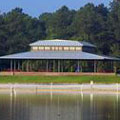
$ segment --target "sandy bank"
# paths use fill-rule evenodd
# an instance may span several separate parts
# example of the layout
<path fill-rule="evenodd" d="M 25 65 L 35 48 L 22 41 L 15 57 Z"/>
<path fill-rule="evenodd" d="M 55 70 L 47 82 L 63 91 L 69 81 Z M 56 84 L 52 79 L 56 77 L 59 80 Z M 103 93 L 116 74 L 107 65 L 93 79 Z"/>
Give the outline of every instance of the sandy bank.
<path fill-rule="evenodd" d="M 15 94 L 19 93 L 24 94 L 29 93 L 33 94 L 46 93 L 70 93 L 68 94 L 75 93 L 90 93 L 99 94 L 97 93 L 102 94 L 120 94 L 120 84 L 0 84 L 0 93 L 6 93 Z"/>

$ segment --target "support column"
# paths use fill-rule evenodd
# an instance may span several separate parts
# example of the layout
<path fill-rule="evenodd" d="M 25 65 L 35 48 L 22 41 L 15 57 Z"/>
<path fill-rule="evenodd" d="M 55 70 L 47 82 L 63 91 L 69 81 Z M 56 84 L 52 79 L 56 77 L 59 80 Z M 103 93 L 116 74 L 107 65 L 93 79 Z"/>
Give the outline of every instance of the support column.
<path fill-rule="evenodd" d="M 98 61 L 94 60 L 94 72 L 97 72 L 97 62 Z"/>
<path fill-rule="evenodd" d="M 115 63 L 115 60 L 113 65 L 114 65 L 113 69 L 114 67 L 114 73 L 117 73 L 116 61 Z"/>
<path fill-rule="evenodd" d="M 78 66 L 77 71 L 78 72 L 80 72 L 80 61 L 78 59 L 78 63 L 77 68 Z"/>
<path fill-rule="evenodd" d="M 12 73 L 13 70 L 13 60 L 11 58 L 10 63 L 10 69 Z"/>
<path fill-rule="evenodd" d="M 69 64 L 70 62 L 70 72 L 73 72 L 73 67 L 74 65 L 73 60 L 70 60 Z M 69 72 L 69 67 L 68 70 L 67 72 Z"/>
<path fill-rule="evenodd" d="M 64 72 L 64 60 L 62 60 L 62 72 Z"/>
<path fill-rule="evenodd" d="M 20 70 L 20 61 L 18 59 L 18 70 Z"/>
<path fill-rule="evenodd" d="M 60 60 L 58 60 L 58 72 L 60 72 Z"/>
<path fill-rule="evenodd" d="M 29 61 L 27 59 L 26 71 L 29 72 Z"/>
<path fill-rule="evenodd" d="M 32 72 L 32 63 L 30 59 L 30 72 Z"/>
<path fill-rule="evenodd" d="M 46 64 L 46 72 L 48 72 L 49 68 L 49 61 L 47 59 Z"/>
<path fill-rule="evenodd" d="M 82 62 L 81 60 L 80 72 L 82 72 Z"/>
<path fill-rule="evenodd" d="M 16 69 L 16 61 L 14 59 L 14 72 Z"/>
<path fill-rule="evenodd" d="M 53 72 L 56 72 L 56 60 L 53 60 Z"/>
<path fill-rule="evenodd" d="M 22 72 L 24 69 L 23 64 L 23 60 L 21 61 L 22 67 Z"/>
<path fill-rule="evenodd" d="M 113 61 L 111 61 L 111 72 L 114 72 L 113 67 Z"/>

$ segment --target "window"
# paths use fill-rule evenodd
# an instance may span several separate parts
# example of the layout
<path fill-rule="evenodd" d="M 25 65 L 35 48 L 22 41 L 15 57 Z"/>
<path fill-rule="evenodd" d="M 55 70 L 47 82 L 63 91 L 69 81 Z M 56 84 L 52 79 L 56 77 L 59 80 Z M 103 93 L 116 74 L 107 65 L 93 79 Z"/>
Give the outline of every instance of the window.
<path fill-rule="evenodd" d="M 45 50 L 50 50 L 50 47 L 45 47 Z"/>
<path fill-rule="evenodd" d="M 76 47 L 76 51 L 81 51 L 83 49 L 80 47 Z"/>
<path fill-rule="evenodd" d="M 62 51 L 62 47 L 59 47 L 59 51 Z"/>
<path fill-rule="evenodd" d="M 60 49 L 57 47 L 55 47 L 55 50 L 58 51 Z"/>
<path fill-rule="evenodd" d="M 69 47 L 63 47 L 65 48 L 63 49 L 68 51 L 69 49 Z"/>
<path fill-rule="evenodd" d="M 38 47 L 32 47 L 32 50 L 37 51 L 38 49 Z"/>
<path fill-rule="evenodd" d="M 55 49 L 55 47 L 51 47 L 51 50 L 54 51 Z"/>
<path fill-rule="evenodd" d="M 75 47 L 70 47 L 70 50 L 73 51 L 75 50 Z"/>
<path fill-rule="evenodd" d="M 39 50 L 44 50 L 44 47 L 39 47 Z"/>

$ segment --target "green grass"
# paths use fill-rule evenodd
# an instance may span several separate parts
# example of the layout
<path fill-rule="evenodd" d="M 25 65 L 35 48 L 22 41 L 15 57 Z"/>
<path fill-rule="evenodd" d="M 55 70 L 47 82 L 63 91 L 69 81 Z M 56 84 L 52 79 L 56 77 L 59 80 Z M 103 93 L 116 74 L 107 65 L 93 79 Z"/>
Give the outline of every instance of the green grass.
<path fill-rule="evenodd" d="M 108 84 L 113 83 L 120 83 L 120 77 L 118 76 L 0 76 L 0 83 L 90 83 L 90 81 L 94 81 L 94 83 L 104 83 Z"/>

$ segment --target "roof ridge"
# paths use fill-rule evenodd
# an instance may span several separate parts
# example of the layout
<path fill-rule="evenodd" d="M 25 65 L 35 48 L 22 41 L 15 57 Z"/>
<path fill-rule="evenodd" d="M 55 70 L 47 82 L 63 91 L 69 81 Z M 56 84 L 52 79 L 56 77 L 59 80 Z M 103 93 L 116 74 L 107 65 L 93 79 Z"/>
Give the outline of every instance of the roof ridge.
<path fill-rule="evenodd" d="M 52 40 L 39 40 L 30 44 L 30 46 L 83 46 L 96 47 L 96 46 L 88 42 L 84 41 L 70 40 L 54 39 Z"/>

